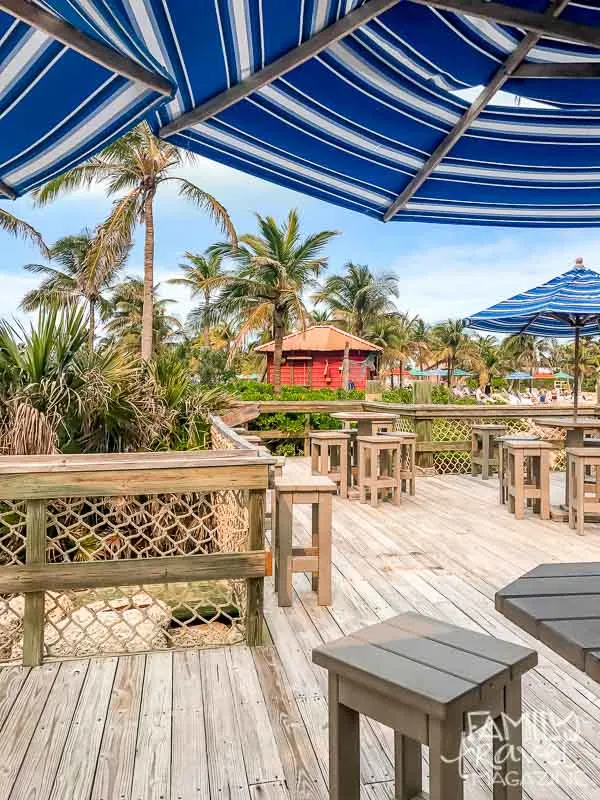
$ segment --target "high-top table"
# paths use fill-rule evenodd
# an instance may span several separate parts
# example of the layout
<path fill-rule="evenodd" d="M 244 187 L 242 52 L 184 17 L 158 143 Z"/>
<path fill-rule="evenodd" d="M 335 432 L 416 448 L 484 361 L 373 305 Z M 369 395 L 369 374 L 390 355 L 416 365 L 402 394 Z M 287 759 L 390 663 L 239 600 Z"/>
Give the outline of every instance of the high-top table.
<path fill-rule="evenodd" d="M 595 437 L 600 436 L 600 418 L 578 417 L 576 420 L 571 417 L 557 417 L 553 418 L 534 419 L 536 426 L 561 429 L 566 431 L 566 448 L 584 447 L 585 434 L 590 434 Z M 565 493 L 565 500 L 562 506 L 563 510 L 568 510 L 569 486 L 570 478 L 567 470 L 566 474 Z"/>
<path fill-rule="evenodd" d="M 375 435 L 378 432 L 374 429 L 377 424 L 387 423 L 392 427 L 398 415 L 387 412 L 369 412 L 338 412 L 331 414 L 332 417 L 346 423 L 357 422 L 358 437 Z"/>
<path fill-rule="evenodd" d="M 580 563 L 554 563 L 540 565 L 498 592 L 495 597 L 496 609 L 515 624 L 545 644 L 596 681 L 600 682 L 600 562 L 584 562 Z"/>

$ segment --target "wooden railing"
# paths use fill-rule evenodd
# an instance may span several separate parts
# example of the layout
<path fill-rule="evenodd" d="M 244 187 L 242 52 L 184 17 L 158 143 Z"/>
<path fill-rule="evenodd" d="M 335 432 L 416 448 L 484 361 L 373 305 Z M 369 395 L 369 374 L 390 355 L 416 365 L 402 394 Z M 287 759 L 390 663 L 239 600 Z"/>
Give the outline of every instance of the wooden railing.
<path fill-rule="evenodd" d="M 256 404 L 261 414 L 291 413 L 307 415 L 302 432 L 291 432 L 272 430 L 254 430 L 250 432 L 275 447 L 280 440 L 298 440 L 304 442 L 305 453 L 311 429 L 308 420 L 311 413 L 334 413 L 338 411 L 378 410 L 393 413 L 398 416 L 398 428 L 417 433 L 417 463 L 422 469 L 443 474 L 454 473 L 464 473 L 470 471 L 471 427 L 475 424 L 483 422 L 500 422 L 506 424 L 508 433 L 534 433 L 553 442 L 560 451 L 564 441 L 564 431 L 536 426 L 535 420 L 572 414 L 572 406 L 552 404 L 524 405 L 461 405 L 423 404 L 419 405 L 356 401 L 306 401 L 294 402 L 260 401 Z M 592 417 L 600 412 L 598 407 L 588 403 L 581 412 Z M 557 453 L 556 466 L 562 466 L 562 454 Z"/>
<path fill-rule="evenodd" d="M 243 638 L 252 646 L 261 643 L 263 582 L 268 562 L 264 546 L 264 505 L 273 460 L 245 447 L 193 453 L 161 453 L 78 456 L 0 457 L 0 660 L 21 660 L 28 665 L 37 665 L 47 658 L 223 643 Z"/>

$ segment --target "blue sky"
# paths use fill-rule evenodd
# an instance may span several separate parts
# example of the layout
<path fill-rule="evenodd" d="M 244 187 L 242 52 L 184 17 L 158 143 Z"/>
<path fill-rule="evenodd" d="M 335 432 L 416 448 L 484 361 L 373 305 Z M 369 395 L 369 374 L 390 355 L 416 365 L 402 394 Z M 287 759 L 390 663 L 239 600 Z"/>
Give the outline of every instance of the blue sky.
<path fill-rule="evenodd" d="M 588 266 L 599 268 L 600 233 L 589 230 L 557 231 L 439 225 L 420 223 L 382 223 L 268 183 L 201 158 L 196 166 L 187 168 L 184 175 L 217 196 L 228 209 L 239 233 L 254 230 L 253 211 L 283 217 L 292 206 L 300 210 L 304 231 L 331 229 L 341 231 L 329 248 L 329 272 L 339 271 L 347 260 L 368 264 L 375 271 L 391 271 L 399 277 L 401 295 L 398 306 L 431 322 L 450 317 L 465 316 L 567 270 L 580 254 Z M 177 266 L 185 250 L 200 251 L 222 237 L 206 217 L 168 189 L 159 196 L 156 206 L 156 273 L 158 282 L 177 275 Z M 42 209 L 34 208 L 27 197 L 5 207 L 36 225 L 48 242 L 99 223 L 111 205 L 100 185 L 89 191 L 79 192 Z M 36 284 L 36 277 L 23 272 L 22 264 L 40 259 L 36 250 L 0 232 L 2 247 L 0 266 L 3 280 L 0 295 L 0 317 L 19 315 L 18 306 L 24 292 Z M 161 294 L 179 301 L 172 309 L 183 319 L 191 306 L 184 289 L 164 285 Z M 142 266 L 141 232 L 139 231 L 126 273 L 141 274 Z"/>

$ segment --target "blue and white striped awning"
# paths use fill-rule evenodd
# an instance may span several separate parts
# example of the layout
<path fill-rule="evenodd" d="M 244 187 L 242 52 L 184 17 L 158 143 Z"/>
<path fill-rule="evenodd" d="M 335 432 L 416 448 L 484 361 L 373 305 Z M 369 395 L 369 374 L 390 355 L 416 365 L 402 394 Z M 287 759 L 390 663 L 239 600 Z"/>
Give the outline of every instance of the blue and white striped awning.
<path fill-rule="evenodd" d="M 546 337 L 573 337 L 576 328 L 584 335 L 600 335 L 600 274 L 578 263 L 574 268 L 544 284 L 499 303 L 466 319 L 464 324 L 473 328 L 505 334 L 517 334 L 524 333 Z"/>
<path fill-rule="evenodd" d="M 430 8 L 418 0 L 398 0 L 394 6 L 298 65 L 219 112 L 169 136 L 171 142 L 248 173 L 380 219 L 471 105 L 463 93 L 486 84 L 526 34 L 516 27 Z M 168 80 L 175 89 L 171 98 L 95 63 L 0 10 L 0 179 L 19 195 L 86 157 L 144 117 L 156 132 L 241 83 L 345 17 L 373 4 L 371 0 L 46 0 L 38 2 L 87 35 Z M 531 226 L 594 226 L 600 222 L 600 80 L 512 78 L 503 88 L 521 98 L 534 98 L 550 107 L 487 106 L 393 219 Z M 527 64 L 600 63 L 600 48 L 542 37 L 525 58 Z M 600 25 L 600 0 L 570 0 L 560 19 L 592 26 Z M 510 7 L 544 12 L 547 0 L 507 0 Z"/>

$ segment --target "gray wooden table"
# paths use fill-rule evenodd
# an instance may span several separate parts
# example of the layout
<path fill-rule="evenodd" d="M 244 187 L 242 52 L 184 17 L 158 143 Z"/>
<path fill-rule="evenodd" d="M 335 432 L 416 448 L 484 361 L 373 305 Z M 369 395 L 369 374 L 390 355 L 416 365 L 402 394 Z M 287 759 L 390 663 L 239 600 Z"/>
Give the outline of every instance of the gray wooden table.
<path fill-rule="evenodd" d="M 584 562 L 580 563 L 561 563 L 540 565 L 499 591 L 495 597 L 496 609 L 510 620 L 590 676 L 594 680 L 600 682 L 600 562 Z"/>

